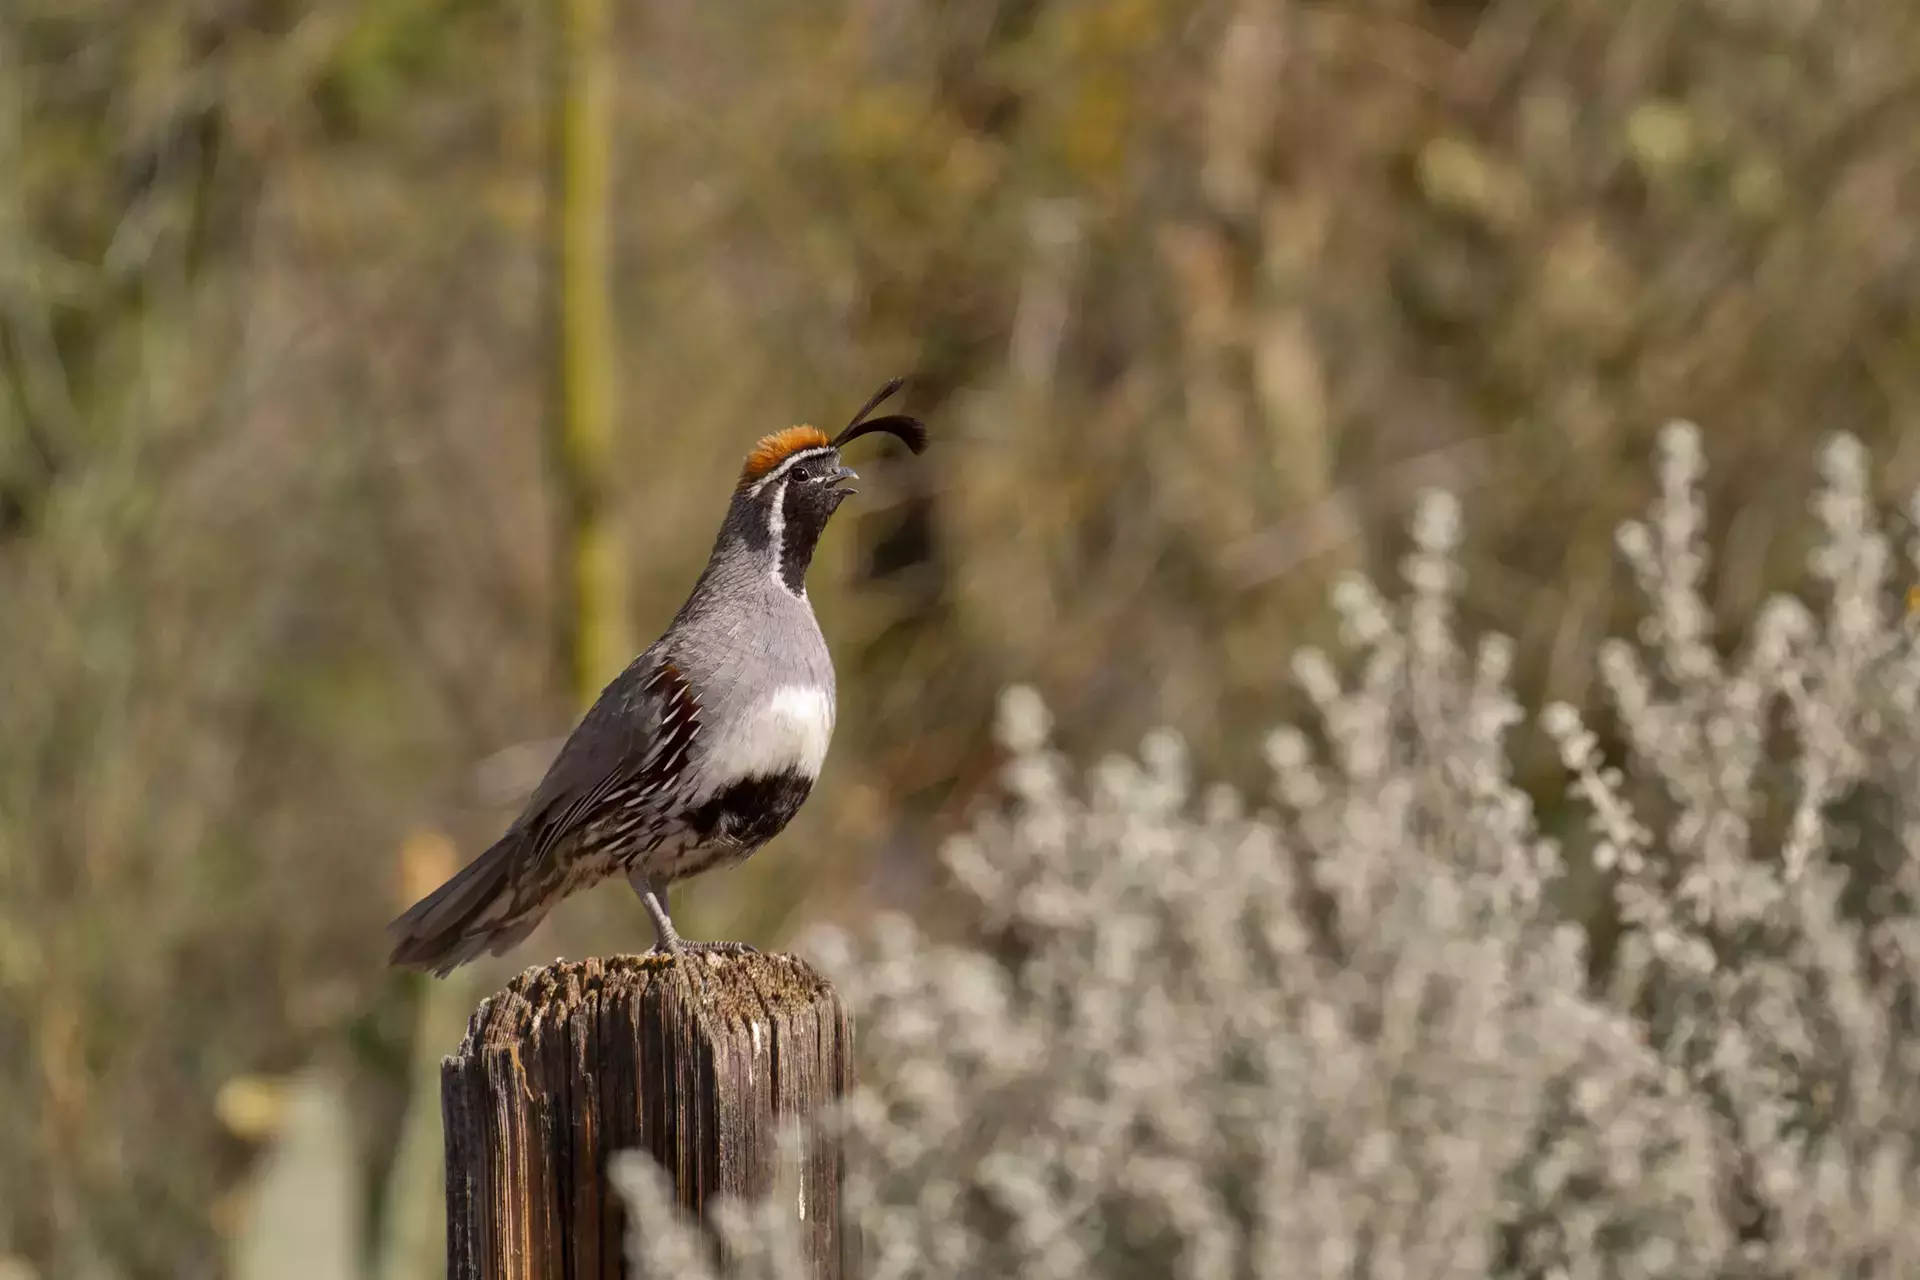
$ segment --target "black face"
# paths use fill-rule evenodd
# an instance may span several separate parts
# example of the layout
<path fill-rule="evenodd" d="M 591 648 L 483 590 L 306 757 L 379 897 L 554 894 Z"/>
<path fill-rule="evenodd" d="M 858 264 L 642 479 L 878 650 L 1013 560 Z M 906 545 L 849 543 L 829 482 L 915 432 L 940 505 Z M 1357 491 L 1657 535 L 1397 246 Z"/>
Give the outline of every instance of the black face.
<path fill-rule="evenodd" d="M 765 493 L 762 500 L 779 503 L 777 517 L 769 523 L 780 530 L 780 571 L 783 579 L 796 594 L 804 592 L 804 580 L 817 541 L 837 507 L 853 492 L 844 483 L 858 477 L 841 463 L 836 452 L 798 460 Z"/>
<path fill-rule="evenodd" d="M 858 477 L 841 463 L 836 452 L 816 457 L 804 458 L 795 463 L 787 474 L 784 498 L 786 518 L 790 527 L 797 522 L 811 523 L 821 527 L 843 501 L 854 492 L 842 483 Z"/>

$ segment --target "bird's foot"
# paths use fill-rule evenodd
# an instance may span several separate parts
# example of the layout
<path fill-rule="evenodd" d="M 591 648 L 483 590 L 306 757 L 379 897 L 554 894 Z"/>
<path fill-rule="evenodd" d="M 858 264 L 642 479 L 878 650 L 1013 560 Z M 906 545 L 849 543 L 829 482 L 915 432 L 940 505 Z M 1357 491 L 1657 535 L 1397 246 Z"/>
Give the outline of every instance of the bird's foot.
<path fill-rule="evenodd" d="M 696 943 L 682 943 L 688 948 L 717 954 L 738 955 L 761 955 L 758 949 L 744 942 L 734 941 L 712 941 Z"/>

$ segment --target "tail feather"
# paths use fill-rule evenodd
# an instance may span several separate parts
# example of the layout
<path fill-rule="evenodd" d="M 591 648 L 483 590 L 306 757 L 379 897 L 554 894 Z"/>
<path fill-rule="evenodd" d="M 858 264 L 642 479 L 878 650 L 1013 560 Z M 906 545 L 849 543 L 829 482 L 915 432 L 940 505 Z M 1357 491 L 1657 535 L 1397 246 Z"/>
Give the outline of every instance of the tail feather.
<path fill-rule="evenodd" d="M 536 927 L 546 912 L 532 903 L 516 912 L 514 876 L 521 842 L 517 834 L 510 833 L 387 926 L 395 941 L 389 964 L 427 971 L 442 977 L 483 953 L 501 954 L 521 941 Z"/>

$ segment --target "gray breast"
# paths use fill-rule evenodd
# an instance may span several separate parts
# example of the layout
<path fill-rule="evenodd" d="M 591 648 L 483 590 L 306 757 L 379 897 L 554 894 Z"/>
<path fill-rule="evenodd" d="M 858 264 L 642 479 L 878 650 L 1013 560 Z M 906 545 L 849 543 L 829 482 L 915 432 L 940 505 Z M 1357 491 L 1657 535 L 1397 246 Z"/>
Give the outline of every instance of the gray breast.
<path fill-rule="evenodd" d="M 694 785 L 688 801 L 697 805 L 735 783 L 758 778 L 799 777 L 810 785 L 824 765 L 835 721 L 835 684 L 830 655 L 809 604 L 769 583 L 743 611 L 716 610 L 688 628 L 679 658 L 697 690 L 701 705 L 701 727 L 691 774 Z"/>

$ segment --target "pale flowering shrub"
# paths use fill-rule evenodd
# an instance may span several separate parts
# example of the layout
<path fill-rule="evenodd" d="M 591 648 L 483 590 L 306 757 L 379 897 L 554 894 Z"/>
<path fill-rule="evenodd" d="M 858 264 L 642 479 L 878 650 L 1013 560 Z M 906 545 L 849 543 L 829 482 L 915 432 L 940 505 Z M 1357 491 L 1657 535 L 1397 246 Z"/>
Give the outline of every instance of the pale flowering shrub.
<path fill-rule="evenodd" d="M 1731 664 L 1714 650 L 1704 600 L 1696 435 L 1677 426 L 1663 440 L 1663 492 L 1650 521 L 1625 528 L 1620 543 L 1650 602 L 1641 637 L 1606 649 L 1604 675 L 1631 751 L 1624 768 L 1607 763 L 1574 709 L 1557 705 L 1539 717 L 1566 760 L 1626 929 L 1610 982 L 1592 987 L 1582 935 L 1548 903 L 1562 861 L 1509 772 L 1507 734 L 1527 718 L 1508 690 L 1509 643 L 1495 636 L 1464 646 L 1452 619 L 1458 508 L 1441 495 L 1422 506 L 1398 601 L 1357 580 L 1336 591 L 1353 677 L 1316 651 L 1294 659 L 1317 723 L 1271 736 L 1272 807 L 1255 813 L 1226 788 L 1195 789 L 1179 739 L 1164 733 L 1080 776 L 1050 748 L 1046 711 L 1031 691 L 1012 689 L 1002 702 L 1007 802 L 944 852 L 954 879 L 977 900 L 992 949 L 934 944 L 903 919 L 885 918 L 863 939 L 826 934 L 811 949 L 854 1007 L 869 1070 L 838 1119 L 851 1158 L 846 1208 L 870 1277 L 1478 1277 L 1885 1276 L 1920 1274 L 1914 1144 L 1920 1121 L 1913 996 L 1920 965 L 1912 797 L 1920 771 L 1920 667 L 1890 595 L 1893 554 L 1867 503 L 1862 451 L 1845 439 L 1830 446 L 1819 500 L 1821 609 L 1776 601 Z M 639 1159 L 624 1164 L 640 1275 L 716 1275 L 697 1233 L 673 1215 L 657 1170 Z M 729 1276 L 794 1275 L 783 1206 L 769 1203 L 719 1213 Z"/>
<path fill-rule="evenodd" d="M 1914 562 L 1894 580 L 1896 554 L 1871 511 L 1863 450 L 1849 437 L 1832 440 L 1822 456 L 1823 485 L 1813 504 L 1823 537 L 1810 566 L 1821 596 L 1817 613 L 1788 598 L 1771 603 L 1736 661 L 1723 663 L 1710 642 L 1700 588 L 1706 569 L 1696 488 L 1701 461 L 1694 433 L 1677 428 L 1663 442 L 1663 496 L 1653 521 L 1624 528 L 1620 546 L 1653 604 L 1640 647 L 1615 642 L 1602 652 L 1603 673 L 1642 778 L 1658 785 L 1653 804 L 1629 805 L 1623 778 L 1597 760 L 1593 739 L 1568 707 L 1549 707 L 1543 718 L 1589 805 L 1602 860 L 1618 869 L 1617 901 L 1627 928 L 1607 1003 L 1642 1015 L 1664 1059 L 1682 1072 L 1715 1117 L 1715 1188 L 1729 1225 L 1745 1239 L 1725 1271 L 1759 1275 L 1884 1276 L 1920 1274 L 1920 1190 L 1915 1181 L 1915 1140 L 1920 1137 L 1920 1033 L 1912 1022 L 1920 962 L 1920 808 L 1920 661 L 1896 600 Z"/>

